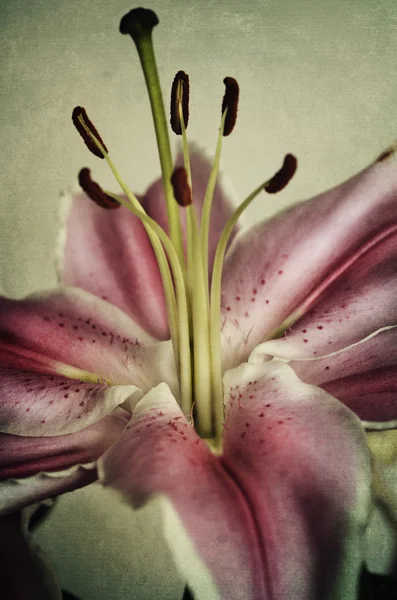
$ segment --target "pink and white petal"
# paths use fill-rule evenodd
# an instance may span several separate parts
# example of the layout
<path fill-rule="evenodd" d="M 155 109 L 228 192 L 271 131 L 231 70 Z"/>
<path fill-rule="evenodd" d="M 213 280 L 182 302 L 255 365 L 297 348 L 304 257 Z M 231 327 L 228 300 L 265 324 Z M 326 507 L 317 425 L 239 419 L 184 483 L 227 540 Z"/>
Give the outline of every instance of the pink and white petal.
<path fill-rule="evenodd" d="M 115 408 L 128 400 L 132 406 L 142 397 L 143 391 L 132 385 L 109 386 L 105 383 L 85 383 L 81 381 L 60 376 L 37 373 L 16 369 L 0 367 L 0 432 L 13 435 L 34 437 L 39 436 L 57 436 L 78 432 L 99 421 Z"/>
<path fill-rule="evenodd" d="M 323 288 L 323 284 L 331 283 L 333 275 L 338 276 L 342 264 L 359 254 L 360 249 L 397 223 L 397 170 L 393 161 L 393 156 L 372 165 L 345 183 L 309 201 L 294 206 L 271 219 L 250 229 L 245 235 L 235 240 L 225 260 L 222 288 L 222 335 L 226 369 L 232 365 L 237 365 L 248 357 L 249 353 L 311 296 L 312 301 Z"/>
<path fill-rule="evenodd" d="M 49 437 L 28 437 L 5 434 L 0 434 L 0 480 L 30 477 L 41 472 L 61 471 L 76 465 L 87 464 L 96 460 L 114 443 L 119 439 L 130 418 L 130 414 L 119 407 L 96 423 L 76 433 L 66 435 Z"/>
<path fill-rule="evenodd" d="M 79 193 L 72 198 L 66 197 L 62 208 L 62 227 L 58 244 L 58 263 L 59 279 L 63 285 L 79 287 L 103 299 L 107 300 L 122 310 L 155 338 L 164 340 L 169 338 L 169 330 L 163 289 L 159 270 L 153 250 L 144 228 L 138 218 L 123 207 L 113 211 L 107 211 L 97 206 L 85 194 Z"/>
<path fill-rule="evenodd" d="M 367 428 L 386 429 L 397 427 L 397 328 L 390 328 L 346 349 L 315 360 L 296 360 L 289 363 L 301 380 L 320 386 L 344 403 L 359 416 Z"/>
<path fill-rule="evenodd" d="M 107 302 L 77 288 L 68 288 L 34 295 L 22 300 L 0 299 L 0 363 L 25 369 L 42 370 L 48 373 L 60 373 L 72 378 L 85 378 L 91 380 L 102 378 L 109 383 L 122 384 L 133 384 L 147 391 L 161 381 L 168 381 L 173 390 L 178 389 L 171 342 L 160 343 L 142 330 L 121 310 Z"/>
<path fill-rule="evenodd" d="M 95 463 L 73 467 L 64 471 L 52 473 L 40 473 L 33 476 L 20 479 L 9 479 L 4 481 L 0 481 L 0 515 L 9 514 L 33 504 L 82 487 L 88 485 L 96 480 L 98 476 Z"/>
<path fill-rule="evenodd" d="M 137 508 L 155 495 L 165 495 L 176 512 L 195 553 L 211 572 L 220 598 L 285 599 L 291 589 L 295 600 L 330 597 L 331 585 L 343 587 L 346 598 L 355 598 L 361 558 L 361 538 L 368 511 L 370 480 L 369 457 L 364 435 L 357 419 L 344 407 L 320 389 L 302 384 L 287 366 L 250 365 L 226 376 L 230 385 L 239 380 L 243 387 L 241 399 L 237 394 L 228 409 L 223 456 L 215 456 L 187 422 L 165 385 L 157 386 L 137 404 L 130 423 L 120 440 L 100 459 L 99 470 L 102 483 L 116 487 Z M 197 582 L 189 580 L 189 568 L 185 573 L 197 598 L 207 598 Z M 261 387 L 260 398 L 250 398 L 248 377 L 252 377 L 251 385 Z M 286 420 L 290 419 L 283 432 L 279 422 L 281 412 Z M 178 536 L 169 536 L 168 541 L 178 547 Z M 335 563 L 330 563 L 329 550 L 335 552 Z M 282 379 L 275 384 L 271 377 Z M 318 396 L 327 399 L 319 404 Z M 274 401 L 274 408 L 265 406 Z M 329 429 L 324 437 L 324 425 Z"/>
<path fill-rule="evenodd" d="M 218 241 L 226 223 L 238 205 L 238 198 L 228 177 L 220 170 L 214 192 L 210 224 L 209 241 L 209 265 L 211 270 Z M 201 223 L 201 215 L 206 189 L 213 163 L 212 158 L 195 144 L 190 144 L 190 157 L 192 180 L 193 201 L 199 223 Z M 162 181 L 160 177 L 148 189 L 142 199 L 142 203 L 147 213 L 159 223 L 168 232 L 168 222 Z M 184 236 L 186 231 L 185 227 L 186 211 L 181 207 L 179 210 Z M 184 162 L 182 151 L 179 151 L 174 166 L 183 166 Z M 238 230 L 238 226 L 233 230 L 232 239 Z"/>
<path fill-rule="evenodd" d="M 397 325 L 397 225 L 395 231 L 374 245 L 355 260 L 353 264 L 332 283 L 328 287 L 312 306 L 308 312 L 285 331 L 283 338 L 267 341 L 254 351 L 256 354 L 263 353 L 287 359 L 312 358 L 323 356 L 347 347 L 363 339 L 383 327 Z"/>
<path fill-rule="evenodd" d="M 340 403 L 321 389 L 301 382 L 287 365 L 275 362 L 260 365 L 246 364 L 224 375 L 224 383 L 228 398 L 224 437 L 223 464 L 244 492 L 256 521 L 256 529 L 262 548 L 263 571 L 267 580 L 269 598 L 319 599 L 324 598 L 357 598 L 357 588 L 361 567 L 363 547 L 363 536 L 369 511 L 371 479 L 370 458 L 365 436 L 357 418 Z"/>

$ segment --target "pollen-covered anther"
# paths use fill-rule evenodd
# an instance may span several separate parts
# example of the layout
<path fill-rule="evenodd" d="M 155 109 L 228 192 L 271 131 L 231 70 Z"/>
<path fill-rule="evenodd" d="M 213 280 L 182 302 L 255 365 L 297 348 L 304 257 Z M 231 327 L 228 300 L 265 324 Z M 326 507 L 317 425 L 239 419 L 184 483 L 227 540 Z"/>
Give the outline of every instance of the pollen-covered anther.
<path fill-rule="evenodd" d="M 86 110 L 82 107 L 78 106 L 73 109 L 72 118 L 73 123 L 80 134 L 91 153 L 102 159 L 104 158 L 103 154 L 91 137 L 90 132 L 100 143 L 106 152 L 108 151 L 102 139 L 97 130 L 87 115 Z"/>
<path fill-rule="evenodd" d="M 171 182 L 173 187 L 175 199 L 180 206 L 184 207 L 188 206 L 192 204 L 192 192 L 188 180 L 186 169 L 183 167 L 177 167 L 173 172 L 171 178 Z"/>
<path fill-rule="evenodd" d="M 239 94 L 239 87 L 237 82 L 234 78 L 230 77 L 226 77 L 223 81 L 226 88 L 222 104 L 222 116 L 227 108 L 227 112 L 225 120 L 223 136 L 228 136 L 233 131 L 236 121 L 237 117 Z"/>
<path fill-rule="evenodd" d="M 100 186 L 96 182 L 91 179 L 90 171 L 88 168 L 84 168 L 79 172 L 78 179 L 79 183 L 81 187 L 86 194 L 91 199 L 99 206 L 106 209 L 114 209 L 120 207 L 120 204 L 114 199 L 104 192 Z"/>
<path fill-rule="evenodd" d="M 181 112 L 185 128 L 187 128 L 189 116 L 189 77 L 185 72 L 179 71 L 174 78 L 171 91 L 170 116 L 170 121 L 171 127 L 175 134 L 182 135 Z"/>
<path fill-rule="evenodd" d="M 284 159 L 283 164 L 281 168 L 264 186 L 265 191 L 270 194 L 274 194 L 284 189 L 292 178 L 296 171 L 297 167 L 297 160 L 295 156 L 291 154 L 287 154 Z"/>
<path fill-rule="evenodd" d="M 382 162 L 394 155 L 397 154 L 397 141 L 396 143 L 388 148 L 379 155 L 375 162 Z"/>
<path fill-rule="evenodd" d="M 152 30 L 160 21 L 154 11 L 140 7 L 133 9 L 123 16 L 121 20 L 119 29 L 121 34 L 129 34 L 134 40 L 146 34 L 150 34 Z"/>

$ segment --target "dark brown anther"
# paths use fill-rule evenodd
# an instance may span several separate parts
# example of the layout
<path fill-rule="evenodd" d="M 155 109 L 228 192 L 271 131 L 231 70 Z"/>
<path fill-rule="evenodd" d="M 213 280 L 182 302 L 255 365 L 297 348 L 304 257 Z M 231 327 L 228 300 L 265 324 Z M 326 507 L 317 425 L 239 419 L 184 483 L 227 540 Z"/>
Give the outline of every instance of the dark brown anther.
<path fill-rule="evenodd" d="M 189 77 L 185 72 L 179 71 L 175 76 L 173 81 L 171 93 L 170 116 L 171 127 L 175 134 L 182 135 L 182 126 L 180 118 L 180 107 L 182 110 L 182 114 L 185 128 L 187 128 L 189 116 Z"/>
<path fill-rule="evenodd" d="M 105 193 L 102 189 L 96 182 L 91 179 L 90 171 L 88 168 L 84 168 L 79 172 L 78 179 L 79 183 L 81 187 L 88 197 L 93 200 L 96 204 L 102 208 L 109 209 L 115 209 L 121 206 L 117 201 Z"/>
<path fill-rule="evenodd" d="M 104 148 L 107 153 L 108 151 L 103 141 L 95 127 L 88 117 L 86 111 L 83 107 L 77 106 L 73 111 L 72 116 L 72 120 L 76 128 L 80 134 L 91 153 L 100 158 L 103 159 L 104 157 L 99 149 L 86 130 L 81 122 L 81 118 L 89 130 L 100 142 Z"/>
<path fill-rule="evenodd" d="M 192 204 L 192 194 L 190 186 L 188 180 L 186 169 L 183 167 L 176 167 L 171 177 L 171 182 L 173 187 L 175 199 L 180 206 L 184 207 L 188 206 Z"/>
<path fill-rule="evenodd" d="M 396 148 L 392 146 L 393 147 L 391 147 L 387 149 L 379 155 L 375 162 L 382 162 L 391 156 L 396 152 Z"/>
<path fill-rule="evenodd" d="M 237 82 L 234 78 L 230 77 L 226 77 L 223 81 L 226 87 L 225 93 L 223 98 L 222 107 L 222 116 L 227 108 L 227 113 L 224 126 L 224 131 L 223 135 L 227 136 L 233 131 L 236 121 L 237 117 L 239 94 L 239 87 Z"/>
<path fill-rule="evenodd" d="M 157 15 L 151 10 L 140 7 L 131 10 L 127 14 L 123 16 L 120 22 L 120 33 L 125 34 L 130 34 L 134 41 L 135 41 L 141 38 L 145 35 L 150 35 L 153 29 L 159 22 Z"/>
<path fill-rule="evenodd" d="M 279 171 L 265 184 L 264 188 L 266 192 L 270 194 L 274 194 L 280 191 L 285 188 L 294 175 L 297 168 L 297 160 L 295 156 L 291 154 L 287 154 L 284 159 L 283 165 Z"/>

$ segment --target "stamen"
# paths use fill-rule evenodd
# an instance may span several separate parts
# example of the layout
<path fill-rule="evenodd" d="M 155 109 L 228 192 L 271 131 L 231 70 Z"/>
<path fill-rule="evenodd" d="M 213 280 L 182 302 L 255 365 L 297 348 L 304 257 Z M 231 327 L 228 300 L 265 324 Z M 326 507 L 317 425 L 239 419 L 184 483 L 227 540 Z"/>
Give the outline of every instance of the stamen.
<path fill-rule="evenodd" d="M 125 34 L 129 34 L 134 40 L 139 37 L 152 31 L 152 30 L 159 22 L 157 15 L 150 9 L 145 9 L 140 7 L 131 10 L 127 14 L 123 16 L 120 22 L 120 33 Z"/>
<path fill-rule="evenodd" d="M 297 160 L 295 156 L 291 154 L 287 154 L 284 159 L 283 165 L 279 171 L 265 184 L 264 189 L 267 193 L 272 194 L 278 193 L 280 191 L 285 188 L 295 173 L 297 168 Z"/>
<path fill-rule="evenodd" d="M 179 71 L 175 77 L 172 85 L 170 111 L 170 121 L 171 127 L 175 134 L 182 135 L 182 128 L 180 116 L 180 109 L 182 112 L 185 130 L 187 128 L 189 116 L 189 77 L 185 72 Z"/>
<path fill-rule="evenodd" d="M 87 129 L 97 138 L 107 153 L 108 151 L 96 128 L 95 127 L 88 117 L 86 111 L 83 107 L 77 106 L 73 111 L 72 116 L 72 120 L 76 128 L 82 137 L 86 145 L 92 154 L 102 159 L 104 158 L 103 154 L 97 146 L 93 141 L 91 137 L 87 131 Z"/>
<path fill-rule="evenodd" d="M 239 87 L 237 82 L 234 78 L 230 77 L 226 77 L 223 81 L 226 87 L 225 93 L 223 98 L 222 107 L 222 116 L 227 109 L 227 111 L 223 134 L 226 138 L 233 130 L 236 122 L 237 116 L 239 93 Z"/>
<path fill-rule="evenodd" d="M 188 182 L 188 177 L 186 169 L 183 167 L 179 167 L 174 170 L 171 178 L 171 182 L 173 187 L 175 198 L 179 205 L 183 207 L 191 206 L 192 202 L 192 192 L 190 186 Z"/>
<path fill-rule="evenodd" d="M 109 195 L 107 195 L 97 183 L 91 179 L 90 171 L 88 168 L 84 168 L 79 172 L 78 179 L 79 183 L 81 187 L 86 194 L 91 199 L 99 206 L 106 209 L 115 209 L 120 207 L 121 205 Z"/>

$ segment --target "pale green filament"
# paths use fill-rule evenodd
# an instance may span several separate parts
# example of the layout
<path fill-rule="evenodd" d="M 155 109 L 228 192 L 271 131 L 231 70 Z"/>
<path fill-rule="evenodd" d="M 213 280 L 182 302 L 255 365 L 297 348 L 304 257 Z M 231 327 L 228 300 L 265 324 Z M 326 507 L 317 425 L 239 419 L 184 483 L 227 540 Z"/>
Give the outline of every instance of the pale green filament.
<path fill-rule="evenodd" d="M 206 190 L 203 206 L 201 220 L 201 243 L 203 262 L 205 281 L 206 282 L 207 296 L 209 297 L 208 283 L 209 279 L 208 270 L 208 255 L 209 233 L 211 210 L 213 197 L 218 175 L 225 122 L 227 113 L 227 108 L 223 113 L 218 136 L 216 150 L 213 164 Z"/>
<path fill-rule="evenodd" d="M 154 124 L 161 167 L 163 184 L 166 200 L 170 237 L 175 247 L 181 265 L 184 265 L 184 258 L 181 227 L 178 206 L 174 197 L 171 179 L 173 168 L 173 164 L 167 122 L 165 114 L 164 104 L 159 80 L 151 33 L 140 37 L 134 40 L 137 48 L 143 71 L 150 101 Z"/>
<path fill-rule="evenodd" d="M 221 294 L 221 282 L 224 257 L 230 236 L 238 220 L 243 212 L 264 188 L 267 182 L 264 182 L 253 191 L 236 210 L 228 220 L 218 243 L 214 260 L 211 285 L 210 312 L 210 333 L 211 355 L 212 387 L 212 396 L 214 400 L 214 409 L 215 433 L 217 438 L 221 436 L 223 421 L 223 409 L 222 368 L 221 361 L 220 330 Z"/>
<path fill-rule="evenodd" d="M 119 196 L 108 191 L 104 192 L 118 201 L 141 220 L 147 231 L 151 229 L 164 246 L 171 267 L 175 285 L 178 317 L 179 370 L 180 376 L 181 406 L 186 415 L 191 410 L 192 394 L 191 367 L 189 332 L 188 308 L 185 288 L 183 274 L 179 260 L 172 242 L 160 225 L 156 221 L 140 210 L 136 209 L 133 205 L 134 201 L 138 202 L 132 192 L 123 184 L 122 189 L 130 201 L 129 203 Z"/>
<path fill-rule="evenodd" d="M 190 296 L 192 313 L 194 390 L 195 404 L 197 416 L 197 432 L 204 437 L 212 437 L 214 428 L 212 411 L 211 380 L 211 367 L 209 325 L 209 306 L 206 279 L 208 274 L 203 267 L 203 259 L 200 241 L 200 236 L 194 203 L 186 207 L 187 241 L 189 262 L 188 267 L 188 279 L 191 283 L 192 291 Z M 192 182 L 188 144 L 181 102 L 178 107 L 180 123 L 181 123 L 184 163 L 190 187 L 192 188 Z"/>
<path fill-rule="evenodd" d="M 175 249 L 172 242 L 160 226 L 146 214 L 143 208 L 132 192 L 124 182 L 102 144 L 90 130 L 85 123 L 83 117 L 78 118 L 87 133 L 99 149 L 107 162 L 121 188 L 130 202 L 125 201 L 117 195 L 107 192 L 110 196 L 114 198 L 139 218 L 143 224 L 154 249 L 159 266 L 165 294 L 170 324 L 170 329 L 176 363 L 179 367 L 180 379 L 181 407 L 186 413 L 190 410 L 192 398 L 191 367 L 188 311 L 183 272 Z M 174 279 L 175 291 L 164 250 L 166 250 Z"/>

